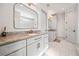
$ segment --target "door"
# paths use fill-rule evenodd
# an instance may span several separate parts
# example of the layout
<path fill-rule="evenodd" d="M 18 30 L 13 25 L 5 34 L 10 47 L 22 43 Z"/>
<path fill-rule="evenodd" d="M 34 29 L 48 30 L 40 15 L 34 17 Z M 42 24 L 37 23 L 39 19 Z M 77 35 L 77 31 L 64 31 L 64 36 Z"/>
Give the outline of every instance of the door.
<path fill-rule="evenodd" d="M 47 36 L 45 37 L 44 38 L 44 43 L 46 49 L 48 46 L 48 36 Z"/>
<path fill-rule="evenodd" d="M 77 16 L 76 18 L 76 13 L 74 9 L 73 11 L 71 11 L 67 13 L 65 13 L 65 35 L 66 39 L 70 41 L 75 43 L 76 41 L 76 35 L 77 23 L 77 18 L 76 20 Z"/>
<path fill-rule="evenodd" d="M 40 52 L 40 40 L 37 41 L 27 46 L 27 56 L 36 56 L 40 54 L 39 50 Z"/>
<path fill-rule="evenodd" d="M 47 48 L 48 46 L 48 34 L 44 34 L 42 35 L 42 39 L 43 45 L 42 43 L 43 49 L 43 50 Z"/>

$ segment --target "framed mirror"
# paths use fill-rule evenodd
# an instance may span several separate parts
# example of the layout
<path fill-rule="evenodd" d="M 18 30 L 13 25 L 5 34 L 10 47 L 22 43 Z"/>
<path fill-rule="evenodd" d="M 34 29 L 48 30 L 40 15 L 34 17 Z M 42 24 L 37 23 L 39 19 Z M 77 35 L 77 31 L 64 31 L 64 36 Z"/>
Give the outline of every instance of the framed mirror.
<path fill-rule="evenodd" d="M 38 15 L 36 11 L 21 3 L 16 3 L 15 5 L 14 3 L 13 10 L 13 22 L 14 28 L 19 29 L 37 29 L 38 25 Z"/>

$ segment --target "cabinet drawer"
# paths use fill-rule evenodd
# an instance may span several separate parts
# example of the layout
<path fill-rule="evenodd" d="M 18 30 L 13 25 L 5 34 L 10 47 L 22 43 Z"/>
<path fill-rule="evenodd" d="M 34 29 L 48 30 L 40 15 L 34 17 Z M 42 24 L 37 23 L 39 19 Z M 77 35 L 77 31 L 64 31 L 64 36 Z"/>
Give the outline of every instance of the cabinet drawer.
<path fill-rule="evenodd" d="M 40 46 L 41 48 L 40 43 L 41 45 L 40 40 L 36 42 L 27 46 L 27 56 L 35 56 L 39 55 L 40 51 Z"/>
<path fill-rule="evenodd" d="M 7 56 L 26 56 L 26 47 L 13 53 Z"/>
<path fill-rule="evenodd" d="M 40 40 L 41 36 L 36 36 L 38 37 L 32 37 L 34 38 L 27 39 L 27 45 L 32 44 L 32 43 L 37 41 Z"/>
<path fill-rule="evenodd" d="M 0 55 L 6 55 L 14 51 L 23 47 L 24 46 L 26 46 L 26 40 L 22 40 L 24 41 L 20 41 L 16 42 L 6 45 L 0 47 Z"/>
<path fill-rule="evenodd" d="M 35 41 L 35 43 L 28 46 L 27 47 L 27 56 L 36 56 L 37 55 L 37 51 L 36 46 L 37 43 Z"/>

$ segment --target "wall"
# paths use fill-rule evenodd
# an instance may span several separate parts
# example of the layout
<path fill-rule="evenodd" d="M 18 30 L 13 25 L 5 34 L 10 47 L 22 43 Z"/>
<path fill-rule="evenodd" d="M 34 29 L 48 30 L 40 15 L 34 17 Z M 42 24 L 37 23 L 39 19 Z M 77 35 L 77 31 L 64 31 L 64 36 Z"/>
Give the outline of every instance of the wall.
<path fill-rule="evenodd" d="M 64 37 L 64 16 L 65 18 L 64 13 L 60 13 L 58 14 L 57 15 L 57 37 Z"/>
<path fill-rule="evenodd" d="M 7 31 L 9 31 L 13 30 L 13 14 L 12 10 L 13 12 L 12 8 L 12 4 L 8 4 L 7 3 L 3 4 L 0 4 L 0 11 L 1 9 L 0 14 L 0 29 L 2 29 L 5 25 L 7 27 Z"/>
<path fill-rule="evenodd" d="M 78 17 L 78 23 L 77 34 L 77 42 L 79 45 L 79 4 L 77 5 L 78 11 L 78 15 L 77 13 Z"/>
<path fill-rule="evenodd" d="M 47 15 L 47 11 L 43 9 L 42 9 L 40 5 L 38 5 L 38 12 L 39 10 L 38 15 L 39 18 L 38 21 L 39 19 L 38 24 L 38 30 L 41 30 L 42 32 L 46 32 L 46 31 L 48 28 L 48 22 Z"/>
<path fill-rule="evenodd" d="M 0 32 L 1 32 L 3 27 L 6 26 L 7 29 L 5 30 L 8 32 L 21 31 L 26 31 L 30 29 L 14 29 L 13 24 L 13 5 L 15 4 L 11 3 L 0 3 Z M 36 11 L 36 10 L 33 6 L 29 7 L 33 9 Z M 38 21 L 39 23 L 39 18 Z"/>
<path fill-rule="evenodd" d="M 77 20 L 77 15 L 78 17 L 77 12 L 77 8 L 76 3 L 74 6 L 70 8 L 65 11 L 65 36 L 66 40 L 70 41 L 71 42 L 76 43 L 77 39 L 77 23 L 78 25 Z"/>
<path fill-rule="evenodd" d="M 65 9 L 65 12 L 62 13 L 59 13 L 57 14 L 58 17 L 57 18 L 58 18 L 58 24 L 57 24 L 57 35 L 58 37 L 64 37 L 65 38 L 68 32 L 68 36 L 70 34 L 70 36 L 76 35 L 74 36 L 75 38 L 74 41 L 76 41 L 76 38 L 77 36 L 76 36 L 77 34 L 76 33 L 72 34 L 73 30 L 76 30 L 77 29 L 77 17 L 78 15 L 77 15 L 77 7 L 76 4 L 73 6 L 69 8 Z M 70 21 L 66 18 L 66 13 L 68 13 L 72 11 L 74 13 L 74 16 L 71 15 L 71 18 L 69 18 L 70 19 Z M 68 20 L 68 26 L 65 26 L 66 23 L 65 23 L 65 20 Z M 70 31 L 67 32 L 67 33 L 65 33 L 66 31 L 65 27 L 67 27 L 68 30 L 70 30 Z M 71 18 L 74 18 L 74 20 L 71 21 Z M 75 28 L 73 30 L 70 30 L 70 29 Z M 70 26 L 70 29 L 68 28 Z M 72 37 L 70 37 L 72 39 Z M 74 23 L 73 22 L 74 22 Z M 71 32 L 70 31 L 71 31 Z M 72 40 L 71 41 L 72 41 Z"/>

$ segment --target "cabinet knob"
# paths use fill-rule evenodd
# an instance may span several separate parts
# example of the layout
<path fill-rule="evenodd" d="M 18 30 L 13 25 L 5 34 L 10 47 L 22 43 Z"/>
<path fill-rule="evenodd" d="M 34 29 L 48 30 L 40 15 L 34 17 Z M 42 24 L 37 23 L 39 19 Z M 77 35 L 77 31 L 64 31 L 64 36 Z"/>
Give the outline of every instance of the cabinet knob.
<path fill-rule="evenodd" d="M 37 49 L 41 48 L 40 47 L 40 43 L 37 44 Z"/>
<path fill-rule="evenodd" d="M 75 30 L 72 31 L 75 32 Z"/>

